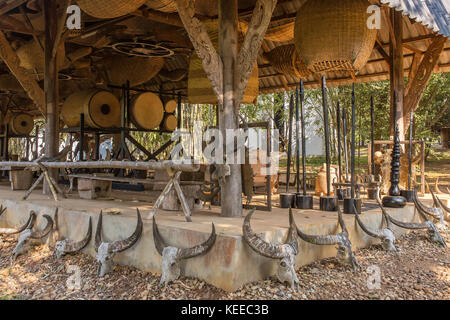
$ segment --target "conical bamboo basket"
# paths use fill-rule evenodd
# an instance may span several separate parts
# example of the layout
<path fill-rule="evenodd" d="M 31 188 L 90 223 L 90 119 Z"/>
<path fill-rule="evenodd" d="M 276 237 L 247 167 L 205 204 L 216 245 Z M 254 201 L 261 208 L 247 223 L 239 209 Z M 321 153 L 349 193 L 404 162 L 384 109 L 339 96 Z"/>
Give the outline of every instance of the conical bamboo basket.
<path fill-rule="evenodd" d="M 136 10 L 140 7 L 145 4 L 146 0 L 77 0 L 77 3 L 84 12 L 93 17 L 104 19 L 114 18 L 126 15 Z"/>
<path fill-rule="evenodd" d="M 217 98 L 213 90 L 210 82 L 203 68 L 202 60 L 194 53 L 191 58 L 189 67 L 188 90 L 188 99 L 191 104 L 217 104 Z M 258 96 L 259 90 L 259 75 L 257 62 L 255 62 L 255 66 L 252 74 L 249 80 L 242 102 L 244 104 L 250 104 L 254 103 Z M 207 30 L 209 36 L 217 51 L 218 49 L 218 20 L 206 22 L 204 24 Z"/>
<path fill-rule="evenodd" d="M 114 85 L 124 85 L 127 81 L 130 81 L 131 86 L 135 86 L 146 83 L 158 74 L 164 65 L 164 59 L 159 57 L 144 58 L 140 57 L 129 57 L 116 55 L 105 60 L 105 65 L 110 82 Z"/>
<path fill-rule="evenodd" d="M 276 71 L 285 75 L 304 79 L 305 78 L 312 74 L 298 53 L 294 44 L 290 44 L 277 47 L 264 55 L 269 60 L 273 67 Z"/>
<path fill-rule="evenodd" d="M 370 14 L 367 13 L 367 9 L 370 4 L 367 0 L 308 0 L 298 11 L 295 24 L 295 45 L 309 68 L 315 72 L 320 72 L 344 70 L 354 72 L 362 68 L 367 62 L 372 52 L 376 40 L 377 30 L 367 28 L 367 24 Z"/>

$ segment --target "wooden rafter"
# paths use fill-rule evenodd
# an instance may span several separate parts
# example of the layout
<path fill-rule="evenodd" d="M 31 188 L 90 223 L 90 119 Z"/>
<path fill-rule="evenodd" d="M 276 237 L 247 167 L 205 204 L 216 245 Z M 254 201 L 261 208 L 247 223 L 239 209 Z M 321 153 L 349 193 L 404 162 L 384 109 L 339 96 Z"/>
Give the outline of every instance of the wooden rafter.
<path fill-rule="evenodd" d="M 258 0 L 255 6 L 248 30 L 238 56 L 238 60 L 239 80 L 237 86 L 236 105 L 239 105 L 242 100 L 244 94 L 250 77 L 253 71 L 254 65 L 269 25 L 272 15 L 277 3 L 277 0 Z"/>
<path fill-rule="evenodd" d="M 0 31 L 0 57 L 5 63 L 8 67 L 11 72 L 16 78 L 30 98 L 37 106 L 42 114 L 45 116 L 46 112 L 45 100 L 45 96 L 44 92 L 29 71 L 20 66 L 20 61 L 14 50 L 12 48 L 4 33 Z"/>
<path fill-rule="evenodd" d="M 414 75 L 409 81 L 406 89 L 404 101 L 404 111 L 406 115 L 412 110 L 416 109 L 420 101 L 422 95 L 427 85 L 435 67 L 438 63 L 440 55 L 442 52 L 447 38 L 442 36 L 436 36 L 432 41 L 423 57 L 421 62 Z M 406 124 L 405 128 L 409 127 L 409 120 L 405 119 Z"/>
<path fill-rule="evenodd" d="M 0 16 L 1 16 L 18 7 L 28 1 L 29 0 L 12 0 L 14 1 L 9 1 L 9 2 L 2 6 L 0 6 Z"/>
<path fill-rule="evenodd" d="M 202 60 L 203 68 L 206 73 L 214 91 L 218 99 L 219 104 L 223 104 L 223 63 L 208 35 L 206 29 L 202 23 L 195 15 L 195 0 L 175 0 L 178 12 L 180 17 L 198 56 Z"/>

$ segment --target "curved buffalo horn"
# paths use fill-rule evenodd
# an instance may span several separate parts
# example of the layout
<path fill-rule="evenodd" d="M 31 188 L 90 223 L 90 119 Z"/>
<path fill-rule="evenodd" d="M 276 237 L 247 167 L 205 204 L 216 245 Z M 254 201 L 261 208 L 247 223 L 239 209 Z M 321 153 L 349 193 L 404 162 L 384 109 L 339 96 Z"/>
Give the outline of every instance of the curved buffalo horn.
<path fill-rule="evenodd" d="M 115 253 L 124 251 L 132 247 L 139 239 L 142 233 L 143 227 L 143 223 L 139 209 L 137 209 L 137 217 L 138 219 L 135 231 L 134 232 L 129 238 L 122 240 L 118 240 L 111 243 L 108 248 L 108 252 L 111 253 Z"/>
<path fill-rule="evenodd" d="M 448 207 L 436 196 L 436 198 L 439 204 L 443 210 L 444 210 L 448 213 L 450 213 L 450 208 Z"/>
<path fill-rule="evenodd" d="M 337 235 L 308 235 L 304 233 L 298 228 L 297 229 L 297 233 L 300 238 L 305 241 L 312 244 L 319 245 L 334 245 L 338 244 L 341 240 L 339 236 Z M 339 223 L 342 229 L 342 232 L 345 233 L 347 232 L 346 226 L 342 216 L 342 211 L 341 213 L 340 208 L 338 205 L 338 217 Z"/>
<path fill-rule="evenodd" d="M 199 245 L 192 247 L 193 248 L 180 249 L 177 254 L 177 258 L 180 259 L 188 259 L 196 257 L 206 253 L 207 252 L 211 249 L 215 242 L 216 238 L 215 226 L 213 222 L 212 224 L 212 231 L 210 237 L 203 243 Z"/>
<path fill-rule="evenodd" d="M 95 240 L 95 251 L 98 252 L 98 250 L 102 242 L 102 209 L 101 211 L 98 220 L 96 229 Z"/>
<path fill-rule="evenodd" d="M 380 195 L 381 191 L 381 187 L 379 185 L 377 188 L 377 195 L 376 200 L 378 205 L 382 211 L 383 217 L 386 222 L 387 229 L 391 230 L 391 231 L 393 230 L 391 220 L 390 222 L 389 216 L 385 208 L 383 207 Z"/>
<path fill-rule="evenodd" d="M 210 237 L 203 243 L 199 245 L 189 248 L 183 249 L 179 249 L 176 258 L 179 259 L 188 259 L 196 257 L 206 253 L 206 252 L 210 250 L 215 242 L 216 238 L 215 226 L 213 222 L 212 227 L 212 231 Z M 153 236 L 156 249 L 159 254 L 163 257 L 163 251 L 167 246 L 160 234 L 158 227 L 156 223 L 155 217 L 153 217 Z"/>
<path fill-rule="evenodd" d="M 356 213 L 355 217 L 358 224 L 365 233 L 372 237 L 376 238 L 380 238 L 381 236 L 379 232 L 377 231 L 373 231 L 369 228 L 363 224 L 363 223 L 359 217 L 358 213 L 357 215 Z"/>
<path fill-rule="evenodd" d="M 437 209 L 428 207 L 421 203 L 419 199 L 418 198 L 416 193 L 414 193 L 414 195 L 413 200 L 415 205 L 418 210 L 423 212 L 424 213 L 433 217 L 436 219 L 440 219 L 440 215 L 432 209 Z M 431 192 L 431 189 L 430 190 Z"/>
<path fill-rule="evenodd" d="M 450 208 L 449 208 L 446 206 L 444 204 L 430 189 L 433 198 L 434 204 L 435 202 L 435 207 L 439 208 L 439 207 L 446 211 L 446 212 L 450 213 Z"/>
<path fill-rule="evenodd" d="M 167 246 L 164 241 L 159 232 L 159 230 L 156 223 L 155 217 L 153 215 L 153 235 L 155 246 L 157 250 L 157 251 L 162 257 L 164 248 L 167 247 Z"/>
<path fill-rule="evenodd" d="M 75 253 L 82 250 L 83 249 L 87 246 L 91 238 L 92 232 L 92 219 L 93 218 L 89 217 L 89 224 L 86 236 L 85 235 L 84 239 L 78 242 L 72 241 L 67 241 L 64 248 L 64 253 L 68 254 Z"/>
<path fill-rule="evenodd" d="M 253 231 L 250 225 L 251 218 L 255 211 L 254 208 L 246 217 L 244 221 L 243 228 L 243 235 L 244 239 L 251 248 L 258 253 L 265 257 L 275 259 L 282 259 L 286 257 L 285 249 L 283 251 L 283 245 L 279 244 L 269 243 L 265 241 L 255 233 Z M 294 237 L 288 237 L 288 238 L 292 243 L 292 238 L 295 238 L 296 242 L 295 234 Z M 291 225 L 290 234 L 294 233 Z"/>
<path fill-rule="evenodd" d="M 25 230 L 27 229 L 31 229 L 34 225 L 36 217 L 36 214 L 33 210 L 32 212 L 31 210 L 30 215 L 26 223 L 22 226 L 17 229 L 0 229 L 0 234 L 12 235 L 21 233 Z"/>
<path fill-rule="evenodd" d="M 442 194 L 445 192 L 442 192 L 439 188 L 439 181 L 440 177 L 437 177 L 436 181 L 435 182 L 435 190 L 437 194 Z"/>
<path fill-rule="evenodd" d="M 48 215 L 44 215 L 43 217 L 47 220 L 47 224 L 45 228 L 41 231 L 37 232 L 32 232 L 30 238 L 35 239 L 41 239 L 48 235 L 51 231 L 53 226 L 53 219 Z"/>

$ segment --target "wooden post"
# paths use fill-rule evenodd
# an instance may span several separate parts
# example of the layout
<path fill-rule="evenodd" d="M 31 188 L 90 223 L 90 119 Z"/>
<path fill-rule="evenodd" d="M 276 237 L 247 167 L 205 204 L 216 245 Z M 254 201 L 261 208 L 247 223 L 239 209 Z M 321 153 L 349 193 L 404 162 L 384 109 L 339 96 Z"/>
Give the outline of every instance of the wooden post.
<path fill-rule="evenodd" d="M 58 31 L 58 26 L 57 3 L 52 0 L 44 0 L 45 24 L 45 42 L 44 49 L 45 55 L 44 88 L 46 104 L 45 156 L 50 158 L 56 156 L 59 151 L 59 120 L 58 73 L 58 53 L 54 54 L 54 47 L 58 45 L 55 41 Z M 57 181 L 58 179 L 58 170 L 53 169 L 48 171 L 52 178 Z M 44 194 L 50 195 L 51 190 L 45 180 L 44 185 Z"/>
<path fill-rule="evenodd" d="M 394 104 L 397 103 L 396 119 L 400 134 L 399 138 L 401 142 L 405 139 L 404 130 L 403 108 L 404 92 L 404 74 L 403 51 L 402 41 L 403 37 L 403 17 L 401 12 L 391 9 L 391 24 L 393 28 L 393 33 L 391 33 L 390 44 L 390 56 L 392 60 L 390 68 L 390 77 L 391 99 L 391 115 L 393 114 Z M 394 135 L 394 128 L 393 119 L 391 119 L 391 134 Z M 397 93 L 397 101 L 393 100 L 395 90 Z"/>
<path fill-rule="evenodd" d="M 237 77 L 239 73 L 237 69 L 238 48 L 238 0 L 219 0 L 219 56 L 221 57 L 223 66 L 223 103 L 219 108 L 219 127 L 223 136 L 225 145 L 230 144 L 234 145 L 234 141 L 227 141 L 226 136 L 226 131 L 230 129 L 238 130 L 239 126 L 237 115 L 239 106 L 236 102 L 237 84 Z M 230 164 L 230 176 L 226 177 L 226 182 L 221 189 L 221 196 L 222 216 L 227 217 L 242 217 L 242 191 L 241 164 Z"/>

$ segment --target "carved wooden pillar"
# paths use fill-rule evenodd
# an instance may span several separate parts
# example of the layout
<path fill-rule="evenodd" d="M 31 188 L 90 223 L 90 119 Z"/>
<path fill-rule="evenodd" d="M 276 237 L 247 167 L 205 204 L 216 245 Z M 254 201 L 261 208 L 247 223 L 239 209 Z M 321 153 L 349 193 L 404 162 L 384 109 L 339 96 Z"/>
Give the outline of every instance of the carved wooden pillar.
<path fill-rule="evenodd" d="M 404 90 L 405 86 L 404 81 L 403 45 L 402 43 L 403 35 L 403 17 L 401 12 L 391 9 L 391 22 L 393 29 L 393 35 L 391 35 L 390 44 L 390 56 L 392 60 L 390 68 L 391 99 L 391 115 L 393 114 L 394 106 L 394 91 L 397 91 L 397 112 L 396 114 L 397 124 L 400 134 L 400 141 L 404 141 L 404 118 L 403 112 Z M 391 134 L 394 135 L 394 124 L 391 122 Z"/>
<path fill-rule="evenodd" d="M 223 65 L 223 104 L 219 106 L 219 127 L 225 140 L 225 144 L 231 145 L 231 149 L 235 150 L 234 143 L 234 139 L 230 141 L 226 139 L 226 131 L 232 129 L 234 130 L 239 128 L 239 122 L 237 116 L 239 108 L 239 104 L 237 100 L 237 84 L 239 80 L 239 70 L 237 70 L 238 60 L 238 0 L 219 0 L 219 56 L 221 57 Z M 229 217 L 242 217 L 242 189 L 241 164 L 232 164 L 230 167 L 231 174 L 226 179 L 226 183 L 222 186 L 221 193 L 222 216 Z"/>
<path fill-rule="evenodd" d="M 58 31 L 58 27 L 57 23 L 58 19 L 57 10 L 57 3 L 53 0 L 44 0 L 45 22 L 45 43 L 44 47 L 45 55 L 44 87 L 46 103 L 46 119 L 45 142 L 45 157 L 55 157 L 59 151 L 59 114 L 58 77 L 58 68 L 57 66 L 58 54 L 54 54 L 54 47 L 58 45 L 55 42 Z M 58 182 L 58 169 L 50 169 L 49 172 L 51 176 Z M 44 194 L 51 194 L 50 188 L 45 180 L 44 185 Z"/>

